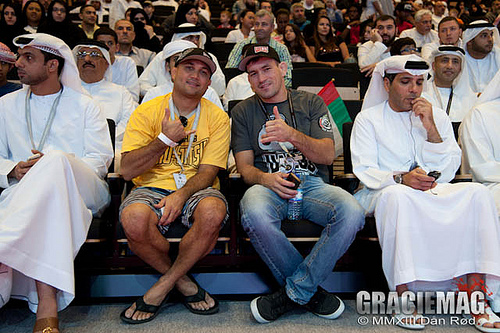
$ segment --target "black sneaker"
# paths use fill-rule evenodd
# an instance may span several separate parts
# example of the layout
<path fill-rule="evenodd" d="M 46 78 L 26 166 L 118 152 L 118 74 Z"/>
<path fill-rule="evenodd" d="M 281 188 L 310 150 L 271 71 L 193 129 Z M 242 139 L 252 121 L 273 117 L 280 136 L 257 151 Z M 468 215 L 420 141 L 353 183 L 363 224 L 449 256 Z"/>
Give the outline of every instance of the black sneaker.
<path fill-rule="evenodd" d="M 272 294 L 259 297 L 251 301 L 251 311 L 254 318 L 260 323 L 268 323 L 275 320 L 280 316 L 285 313 L 291 310 L 298 305 L 290 299 L 287 295 L 284 286 L 276 292 Z"/>
<path fill-rule="evenodd" d="M 341 299 L 333 294 L 328 292 L 322 288 L 318 286 L 318 290 L 313 296 L 308 303 L 303 307 L 312 312 L 316 315 L 328 319 L 335 319 L 339 317 L 345 310 L 345 306 Z"/>

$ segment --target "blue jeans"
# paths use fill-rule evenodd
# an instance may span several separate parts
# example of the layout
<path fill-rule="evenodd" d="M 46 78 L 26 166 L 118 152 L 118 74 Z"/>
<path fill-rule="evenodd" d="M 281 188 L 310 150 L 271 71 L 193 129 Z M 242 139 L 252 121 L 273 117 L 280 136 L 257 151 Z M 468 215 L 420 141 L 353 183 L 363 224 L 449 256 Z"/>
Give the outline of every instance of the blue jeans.
<path fill-rule="evenodd" d="M 318 285 L 322 283 L 333 269 L 337 260 L 344 254 L 354 239 L 357 232 L 363 227 L 365 219 L 364 211 L 352 195 L 340 188 L 324 183 L 320 177 L 306 176 L 302 182 L 303 196 L 303 218 L 311 221 L 324 227 L 320 237 L 308 256 L 304 259 L 281 230 L 281 221 L 287 217 L 287 200 L 281 198 L 273 191 L 261 185 L 255 185 L 248 189 L 240 203 L 242 225 L 249 236 L 253 246 L 270 269 L 279 283 L 286 286 L 287 295 L 295 302 L 301 304 L 307 303 L 317 290 Z"/>

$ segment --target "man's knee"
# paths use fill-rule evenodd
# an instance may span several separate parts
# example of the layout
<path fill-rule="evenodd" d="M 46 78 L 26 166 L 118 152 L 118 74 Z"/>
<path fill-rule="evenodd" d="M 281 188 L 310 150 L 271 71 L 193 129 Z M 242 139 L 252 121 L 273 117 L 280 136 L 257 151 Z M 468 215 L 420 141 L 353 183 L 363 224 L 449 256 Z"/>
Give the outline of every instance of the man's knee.
<path fill-rule="evenodd" d="M 157 219 L 156 215 L 147 205 L 139 203 L 135 203 L 123 208 L 120 217 L 120 221 L 128 239 L 134 241 L 139 241 L 143 240 L 147 237 L 148 231 L 151 226 L 154 219 Z"/>
<path fill-rule="evenodd" d="M 282 211 L 287 203 L 287 201 L 280 199 L 276 200 L 277 195 L 275 193 L 261 185 L 254 185 L 248 189 L 240 202 L 240 209 L 242 217 L 241 222 L 246 229 L 250 224 L 256 227 L 260 224 L 266 225 L 275 220 L 280 220 L 284 218 L 280 212 Z"/>
<path fill-rule="evenodd" d="M 227 210 L 225 202 L 221 199 L 216 197 L 206 197 L 200 201 L 197 205 L 193 216 L 195 223 L 199 223 L 203 224 L 203 229 L 209 231 L 214 232 L 218 232 L 222 223 L 225 219 Z"/>

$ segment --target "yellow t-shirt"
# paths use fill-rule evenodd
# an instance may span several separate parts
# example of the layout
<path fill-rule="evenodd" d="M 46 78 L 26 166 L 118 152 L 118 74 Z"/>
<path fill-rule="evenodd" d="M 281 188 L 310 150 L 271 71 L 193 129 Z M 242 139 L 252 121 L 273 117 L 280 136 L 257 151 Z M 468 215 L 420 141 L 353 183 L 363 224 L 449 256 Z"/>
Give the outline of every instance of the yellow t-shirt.
<path fill-rule="evenodd" d="M 182 171 L 173 151 L 175 148 L 184 167 L 186 176 L 188 180 L 197 173 L 200 164 L 213 165 L 225 169 L 227 165 L 230 137 L 229 117 L 221 108 L 202 97 L 200 107 L 201 111 L 193 143 L 186 164 L 184 162 L 189 140 L 187 139 L 181 144 L 174 148 L 168 147 L 165 152 L 159 159 L 154 167 L 143 174 L 133 179 L 134 185 L 154 187 L 170 190 L 176 190 L 173 174 Z M 168 105 L 171 94 L 167 94 L 153 99 L 139 106 L 133 113 L 128 122 L 124 136 L 122 148 L 122 153 L 144 147 L 157 138 L 161 131 L 161 122 L 165 115 L 165 109 Z M 187 130 L 192 128 L 195 117 L 195 112 L 188 120 Z M 217 178 L 212 186 L 218 188 L 219 184 Z"/>

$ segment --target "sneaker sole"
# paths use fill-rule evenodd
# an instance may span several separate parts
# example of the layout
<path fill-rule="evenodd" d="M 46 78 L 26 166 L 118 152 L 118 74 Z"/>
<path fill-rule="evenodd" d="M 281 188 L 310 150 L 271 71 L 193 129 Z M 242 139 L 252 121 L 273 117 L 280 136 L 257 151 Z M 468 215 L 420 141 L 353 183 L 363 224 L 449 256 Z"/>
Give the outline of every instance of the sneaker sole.
<path fill-rule="evenodd" d="M 316 315 L 323 318 L 332 320 L 336 319 L 344 312 L 345 308 L 345 306 L 343 302 L 340 298 L 337 297 L 340 302 L 340 305 L 338 309 L 334 312 L 330 314 L 323 314 L 313 313 Z"/>
<path fill-rule="evenodd" d="M 258 310 L 257 303 L 258 299 L 260 299 L 260 297 L 253 299 L 250 305 L 251 309 L 251 312 L 256 321 L 262 324 L 265 324 L 270 322 L 271 321 L 267 320 L 261 316 Z"/>

